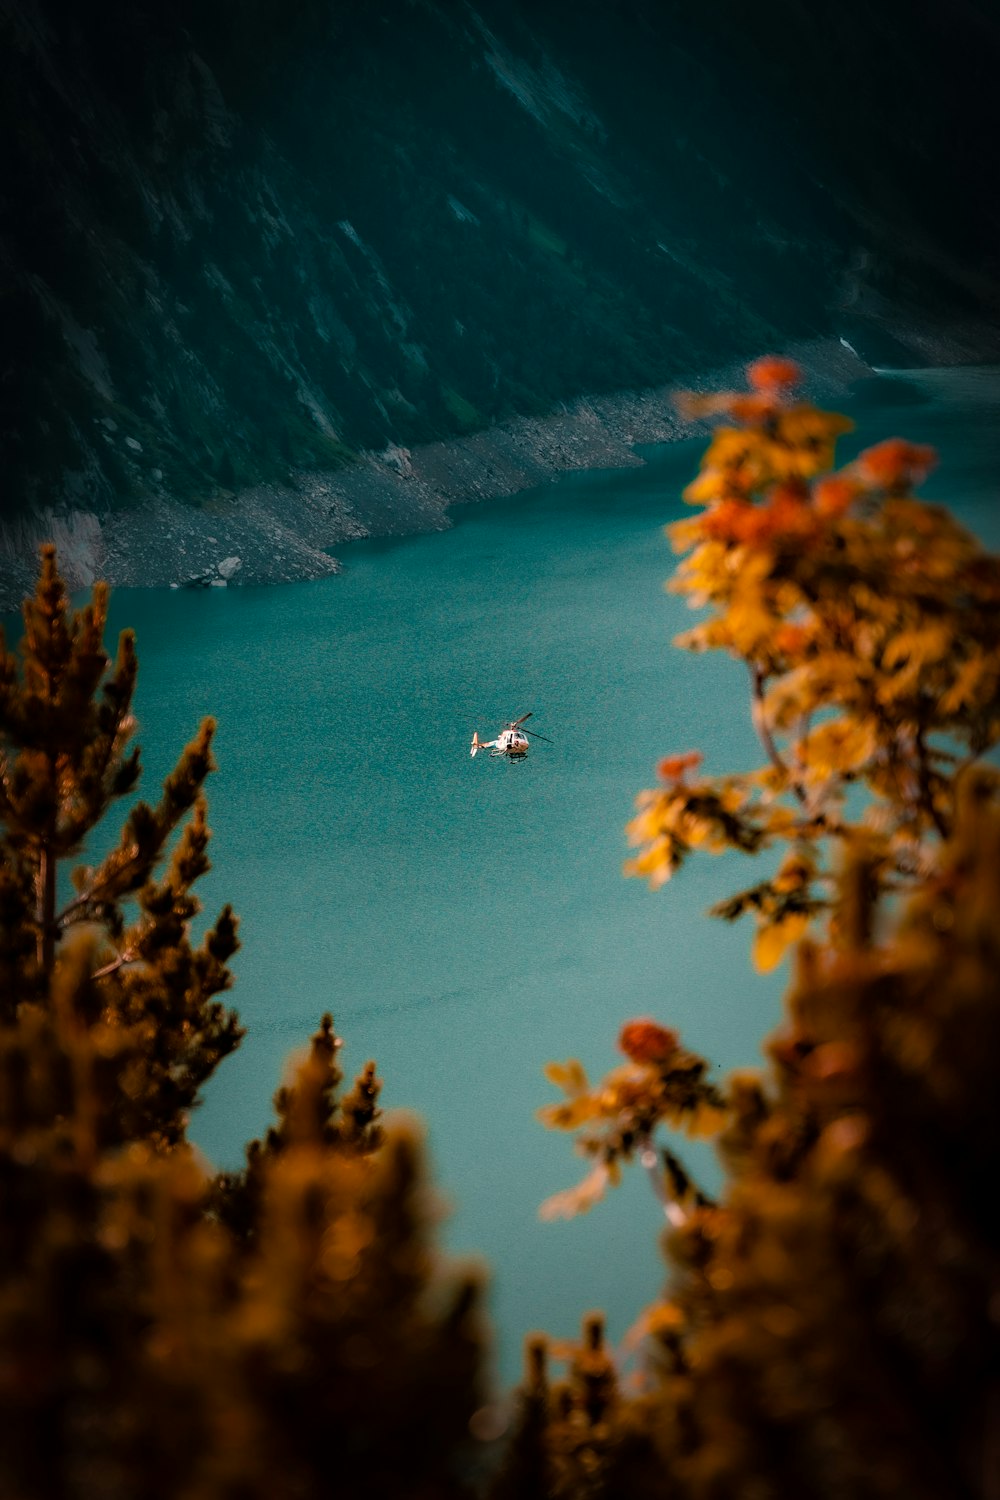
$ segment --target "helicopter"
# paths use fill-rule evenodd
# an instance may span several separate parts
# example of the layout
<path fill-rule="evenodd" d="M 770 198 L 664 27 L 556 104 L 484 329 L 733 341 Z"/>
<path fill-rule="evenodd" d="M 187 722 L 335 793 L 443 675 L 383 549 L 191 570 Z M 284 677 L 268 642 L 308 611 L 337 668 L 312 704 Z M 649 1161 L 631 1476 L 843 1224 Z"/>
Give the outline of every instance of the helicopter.
<path fill-rule="evenodd" d="M 524 730 L 520 727 L 533 715 L 530 711 L 516 720 L 506 724 L 493 741 L 481 741 L 476 731 L 473 735 L 470 753 L 473 758 L 481 750 L 489 750 L 492 757 L 506 757 L 510 760 L 522 760 L 527 755 L 529 747 L 528 736 L 554 743 L 547 737 L 535 731 Z"/>

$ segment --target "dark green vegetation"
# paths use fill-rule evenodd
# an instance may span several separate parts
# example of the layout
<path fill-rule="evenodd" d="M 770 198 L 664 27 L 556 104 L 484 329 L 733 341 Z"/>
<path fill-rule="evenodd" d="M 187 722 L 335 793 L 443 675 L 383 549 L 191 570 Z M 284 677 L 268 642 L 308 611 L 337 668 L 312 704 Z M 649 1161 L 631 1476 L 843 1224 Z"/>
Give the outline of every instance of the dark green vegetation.
<path fill-rule="evenodd" d="M 0 115 L 5 145 L 3 349 L 5 508 L 10 513 L 57 503 L 99 511 L 159 491 L 198 502 L 294 468 L 336 467 L 359 448 L 459 433 L 515 412 L 537 413 L 574 394 L 648 385 L 799 334 L 844 333 L 874 360 L 973 357 L 993 348 L 983 324 L 999 307 L 995 194 L 988 193 L 1000 32 L 983 5 L 829 3 L 605 4 L 412 3 L 408 0 L 190 0 L 168 7 L 132 0 L 73 6 L 52 0 L 3 0 Z"/>

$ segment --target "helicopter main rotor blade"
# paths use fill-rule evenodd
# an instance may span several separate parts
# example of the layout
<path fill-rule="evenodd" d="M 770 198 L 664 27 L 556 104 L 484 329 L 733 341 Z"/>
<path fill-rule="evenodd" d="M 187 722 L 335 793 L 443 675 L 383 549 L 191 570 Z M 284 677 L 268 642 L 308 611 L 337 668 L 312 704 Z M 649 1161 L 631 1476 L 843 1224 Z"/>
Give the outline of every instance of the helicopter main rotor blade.
<path fill-rule="evenodd" d="M 509 726 L 511 728 L 515 728 L 525 722 L 528 718 L 532 717 L 533 711 L 529 711 L 518 719 L 512 722 Z"/>
<path fill-rule="evenodd" d="M 545 740 L 547 743 L 556 743 L 548 737 L 538 733 L 540 732 L 524 730 L 523 732 L 527 735 Z"/>

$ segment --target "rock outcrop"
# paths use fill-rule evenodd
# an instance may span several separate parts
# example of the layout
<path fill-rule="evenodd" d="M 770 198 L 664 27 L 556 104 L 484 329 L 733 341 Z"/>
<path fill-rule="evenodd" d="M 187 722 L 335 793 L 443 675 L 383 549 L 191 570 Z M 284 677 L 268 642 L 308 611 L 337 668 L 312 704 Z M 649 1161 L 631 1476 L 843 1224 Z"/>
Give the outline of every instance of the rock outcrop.
<path fill-rule="evenodd" d="M 55 532 L 68 581 L 75 588 L 89 583 L 96 574 L 123 586 L 150 587 L 218 579 L 237 586 L 313 579 L 337 572 L 340 565 L 327 549 L 369 536 L 402 535 L 448 528 L 451 506 L 511 495 L 530 488 L 566 470 L 629 467 L 642 464 L 635 446 L 679 439 L 694 431 L 674 411 L 671 386 L 578 400 L 543 418 L 518 418 L 462 438 L 416 446 L 402 458 L 398 447 L 364 454 L 348 468 L 299 474 L 285 484 L 261 484 L 203 510 L 162 499 L 112 513 L 102 525 L 85 516 Z M 806 372 L 811 393 L 821 399 L 842 400 L 849 382 L 870 372 L 867 366 L 839 342 L 821 341 L 792 348 Z M 22 531 L 20 555 L 13 564 L 0 553 L 0 608 L 13 608 L 33 575 L 28 555 L 46 535 L 47 519 L 31 538 Z M 742 379 L 742 369 L 737 365 L 706 372 L 688 384 L 709 390 Z M 86 535 L 89 547 L 63 550 L 62 537 Z M 226 566 L 239 558 L 238 570 Z"/>

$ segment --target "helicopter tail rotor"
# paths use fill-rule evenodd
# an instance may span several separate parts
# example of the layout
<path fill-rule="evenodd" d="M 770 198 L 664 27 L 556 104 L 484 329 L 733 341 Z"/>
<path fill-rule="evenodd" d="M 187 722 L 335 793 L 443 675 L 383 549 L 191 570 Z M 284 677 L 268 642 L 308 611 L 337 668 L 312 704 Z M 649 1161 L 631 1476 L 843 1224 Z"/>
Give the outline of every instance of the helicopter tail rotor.
<path fill-rule="evenodd" d="M 470 756 L 475 757 L 479 749 L 483 748 L 479 739 L 477 731 L 474 731 L 471 745 Z"/>

